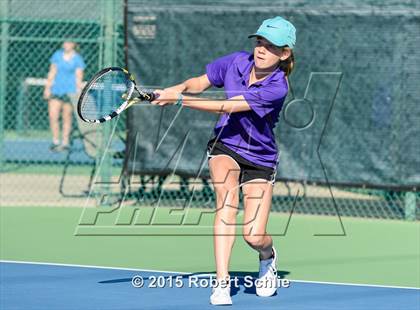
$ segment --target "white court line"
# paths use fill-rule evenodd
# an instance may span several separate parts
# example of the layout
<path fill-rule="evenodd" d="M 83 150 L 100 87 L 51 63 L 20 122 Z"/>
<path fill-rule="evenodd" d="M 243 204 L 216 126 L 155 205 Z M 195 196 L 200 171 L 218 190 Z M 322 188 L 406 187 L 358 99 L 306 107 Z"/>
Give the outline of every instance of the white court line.
<path fill-rule="evenodd" d="M 388 288 L 401 289 L 420 290 L 420 288 L 415 287 L 395 286 L 379 285 L 367 284 L 347 283 L 333 282 L 313 281 L 302 280 L 298 280 L 288 279 L 292 282 L 308 283 L 317 284 L 337 285 L 350 286 L 372 287 L 381 288 Z"/>
<path fill-rule="evenodd" d="M 115 270 L 136 271 L 153 272 L 160 273 L 183 274 L 189 274 L 193 275 L 193 273 L 189 272 L 166 271 L 162 270 L 145 269 L 141 269 L 118 267 L 112 267 L 89 265 L 70 264 L 58 263 L 38 262 L 22 261 L 4 260 L 0 260 L 0 263 L 8 263 L 25 264 L 44 265 L 59 266 L 70 267 L 91 268 L 102 269 Z M 334 282 L 312 281 L 292 279 L 287 279 L 291 282 L 332 285 L 353 286 L 369 287 L 384 288 L 405 289 L 416 290 L 420 290 L 420 288 L 415 287 L 395 286 L 380 285 L 366 284 L 346 283 Z M 194 274 L 194 276 L 201 277 L 214 275 L 215 274 L 204 273 L 202 274 Z M 239 279 L 244 277 L 238 276 Z"/>
<path fill-rule="evenodd" d="M 22 261 L 4 260 L 0 260 L 0 263 L 6 263 L 27 264 L 44 265 L 59 266 L 70 267 L 91 268 L 103 269 L 114 270 L 137 271 L 152 272 L 168 273 L 177 274 L 192 274 L 189 272 L 166 271 L 160 270 L 138 269 L 133 268 L 115 267 L 98 266 L 92 265 L 86 265 L 70 264 L 58 263 L 38 262 Z"/>

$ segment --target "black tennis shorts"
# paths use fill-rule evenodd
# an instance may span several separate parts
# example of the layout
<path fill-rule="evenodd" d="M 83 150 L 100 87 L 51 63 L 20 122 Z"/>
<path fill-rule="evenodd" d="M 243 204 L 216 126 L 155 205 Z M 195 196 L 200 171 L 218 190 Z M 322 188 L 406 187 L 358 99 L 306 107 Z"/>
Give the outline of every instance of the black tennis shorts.
<path fill-rule="evenodd" d="M 207 149 L 208 160 L 218 155 L 226 155 L 230 157 L 239 165 L 240 169 L 240 175 L 239 180 L 240 184 L 247 182 L 254 179 L 263 179 L 267 180 L 274 185 L 276 173 L 276 169 L 271 168 L 260 165 L 257 165 L 244 158 L 224 145 L 224 144 L 219 141 L 215 142 L 215 139 L 212 139 L 208 142 Z"/>
<path fill-rule="evenodd" d="M 50 98 L 50 99 L 54 99 L 59 100 L 65 103 L 72 103 L 72 100 L 68 94 L 60 95 L 56 95 L 52 94 Z"/>

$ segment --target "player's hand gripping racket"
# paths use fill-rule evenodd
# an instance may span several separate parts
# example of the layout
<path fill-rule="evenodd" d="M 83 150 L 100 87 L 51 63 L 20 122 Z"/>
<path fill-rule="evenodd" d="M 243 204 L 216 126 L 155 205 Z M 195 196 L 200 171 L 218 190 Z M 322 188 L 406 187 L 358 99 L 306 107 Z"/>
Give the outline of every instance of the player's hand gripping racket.
<path fill-rule="evenodd" d="M 145 101 L 151 102 L 158 96 L 151 92 L 149 93 L 137 88 L 134 78 L 127 70 L 117 67 L 110 67 L 102 70 L 95 75 L 85 86 L 78 101 L 78 107 L 77 105 L 78 114 L 84 122 L 99 123 L 111 120 L 133 104 Z"/>

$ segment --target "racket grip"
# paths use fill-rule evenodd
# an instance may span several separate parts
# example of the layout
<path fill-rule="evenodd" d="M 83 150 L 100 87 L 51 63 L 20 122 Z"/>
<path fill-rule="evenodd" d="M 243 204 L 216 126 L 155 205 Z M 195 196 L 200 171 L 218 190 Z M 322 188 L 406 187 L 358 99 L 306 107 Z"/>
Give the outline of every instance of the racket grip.
<path fill-rule="evenodd" d="M 148 95 L 150 96 L 150 100 L 147 101 L 151 102 L 153 101 L 159 97 L 159 94 L 157 94 L 152 92 Z"/>

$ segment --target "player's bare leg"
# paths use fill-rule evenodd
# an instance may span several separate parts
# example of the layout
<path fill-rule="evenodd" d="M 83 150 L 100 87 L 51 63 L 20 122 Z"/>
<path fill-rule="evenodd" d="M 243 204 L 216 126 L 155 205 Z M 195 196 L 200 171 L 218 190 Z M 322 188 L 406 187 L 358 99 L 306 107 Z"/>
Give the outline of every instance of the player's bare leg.
<path fill-rule="evenodd" d="M 256 291 L 257 295 L 264 297 L 272 296 L 277 291 L 277 256 L 271 236 L 266 233 L 266 228 L 271 207 L 273 189 L 273 185 L 269 181 L 261 179 L 256 179 L 245 183 L 242 187 L 244 198 L 244 220 L 243 233 L 245 241 L 255 250 L 259 252 L 259 272 L 258 281 L 260 285 L 256 285 Z"/>
<path fill-rule="evenodd" d="M 218 155 L 209 160 L 209 166 L 212 182 L 216 196 L 216 212 L 214 222 L 214 243 L 216 264 L 217 278 L 224 278 L 228 276 L 228 267 L 231 250 L 235 241 L 236 216 L 238 212 L 239 196 L 239 166 L 232 158 L 222 155 Z"/>
<path fill-rule="evenodd" d="M 266 233 L 266 227 L 271 207 L 273 186 L 269 181 L 261 179 L 256 179 L 251 181 L 247 182 L 242 185 L 242 189 L 244 196 L 244 218 L 243 235 L 246 242 L 254 249 L 259 252 L 261 260 L 271 257 L 272 240 L 271 236 Z"/>
<path fill-rule="evenodd" d="M 49 122 L 52 135 L 52 139 L 53 143 L 51 147 L 53 151 L 54 147 L 58 146 L 60 141 L 59 136 L 60 132 L 59 127 L 59 117 L 61 109 L 61 101 L 54 99 L 50 99 L 48 102 Z"/>
<path fill-rule="evenodd" d="M 233 245 L 235 240 L 236 217 L 238 212 L 239 196 L 239 179 L 240 169 L 237 163 L 231 157 L 223 155 L 217 155 L 209 160 L 209 167 L 213 185 L 216 195 L 216 210 L 214 222 L 214 251 L 215 255 L 217 279 L 220 286 L 213 288 L 210 302 L 215 305 L 221 305 L 232 304 L 230 293 L 230 288 L 228 283 L 229 277 L 229 262 Z"/>
<path fill-rule="evenodd" d="M 64 103 L 63 106 L 63 115 L 62 113 L 63 121 L 63 134 L 62 145 L 65 147 L 69 145 L 69 140 L 72 124 L 72 118 L 73 108 L 71 104 L 69 103 Z"/>

